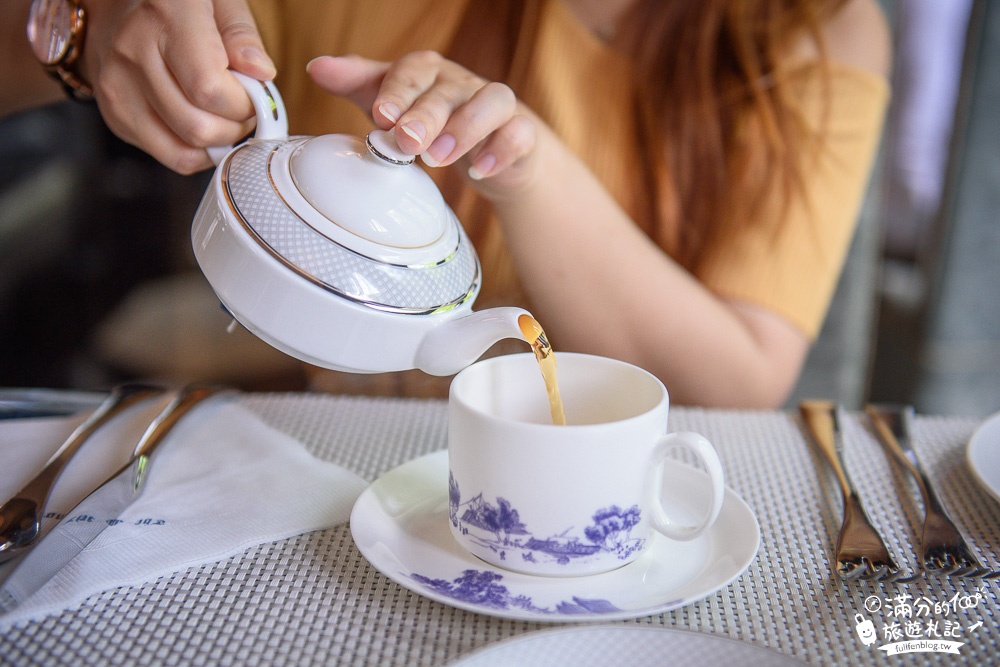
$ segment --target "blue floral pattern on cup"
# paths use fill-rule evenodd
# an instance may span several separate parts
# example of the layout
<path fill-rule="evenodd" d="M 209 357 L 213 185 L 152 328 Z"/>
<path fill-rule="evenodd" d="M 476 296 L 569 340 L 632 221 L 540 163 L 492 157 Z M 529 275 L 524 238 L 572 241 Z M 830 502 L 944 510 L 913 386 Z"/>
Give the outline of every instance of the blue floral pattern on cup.
<path fill-rule="evenodd" d="M 520 518 L 518 511 L 505 498 L 496 498 L 496 504 L 488 503 L 480 493 L 463 503 L 459 487 L 453 475 L 449 472 L 449 516 L 453 525 L 478 544 L 497 553 L 502 561 L 509 556 L 519 557 L 526 562 L 555 562 L 561 565 L 569 564 L 572 559 L 584 559 L 604 554 L 612 554 L 620 560 L 625 560 L 644 547 L 645 539 L 631 537 L 631 530 L 641 520 L 641 512 L 637 504 L 625 509 L 614 505 L 596 510 L 592 516 L 593 523 L 585 528 L 582 535 L 571 533 L 571 526 L 559 534 L 542 537 L 534 536 Z"/>

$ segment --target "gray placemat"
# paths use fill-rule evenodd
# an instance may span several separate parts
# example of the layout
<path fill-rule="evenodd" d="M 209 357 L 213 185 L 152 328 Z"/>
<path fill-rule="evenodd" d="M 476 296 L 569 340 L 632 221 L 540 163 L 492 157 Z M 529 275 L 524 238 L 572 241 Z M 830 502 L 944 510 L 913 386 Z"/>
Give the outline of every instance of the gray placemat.
<path fill-rule="evenodd" d="M 16 626 L 0 636 L 0 665 L 359 665 L 442 666 L 473 650 L 511 636 L 557 626 L 498 619 L 455 609 L 410 593 L 371 568 L 353 545 L 347 524 L 256 547 L 226 561 L 182 571 L 146 584 L 107 591 L 60 615 Z M 839 493 L 831 476 L 806 442 L 798 416 L 788 413 L 673 408 L 670 428 L 702 432 L 718 447 L 730 485 L 753 508 L 761 525 L 761 549 L 748 571 L 719 593 L 676 611 L 622 623 L 683 628 L 743 640 L 813 664 L 1000 664 L 996 639 L 1000 631 L 997 583 L 927 580 L 905 585 L 845 583 L 830 576 L 833 541 L 840 524 Z M 371 480 L 402 462 L 446 446 L 446 403 L 432 400 L 373 399 L 301 394 L 262 394 L 243 397 L 244 403 L 274 427 L 302 441 L 317 457 L 338 463 Z M 965 445 L 978 421 L 922 416 L 916 420 L 915 445 L 938 484 L 940 495 L 985 561 L 996 567 L 1000 533 L 1000 506 L 975 484 L 964 462 Z M 861 416 L 851 415 L 845 431 L 848 466 L 875 523 L 885 535 L 894 556 L 909 568 L 916 563 L 914 540 L 922 517 L 915 487 L 888 462 Z M 918 621 L 961 632 L 961 656 L 925 653 L 889 657 L 879 650 L 893 624 Z M 859 614 L 874 623 L 879 643 L 866 647 L 855 632 Z M 976 599 L 977 605 L 944 612 L 941 603 Z"/>

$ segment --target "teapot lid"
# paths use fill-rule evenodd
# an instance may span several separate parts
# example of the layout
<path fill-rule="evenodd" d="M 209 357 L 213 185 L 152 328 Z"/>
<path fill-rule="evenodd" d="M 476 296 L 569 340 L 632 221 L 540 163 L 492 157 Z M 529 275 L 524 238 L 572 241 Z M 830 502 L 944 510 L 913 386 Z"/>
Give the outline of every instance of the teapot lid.
<path fill-rule="evenodd" d="M 297 145 L 288 158 L 286 168 L 296 193 L 302 196 L 309 206 L 333 224 L 361 239 L 375 244 L 366 254 L 393 262 L 400 250 L 425 248 L 420 259 L 411 251 L 410 263 L 435 263 L 448 248 L 438 248 L 434 245 L 449 231 L 452 215 L 435 185 L 421 170 L 404 168 L 413 162 L 413 157 L 399 151 L 388 132 L 377 130 L 367 136 L 364 150 L 360 150 L 357 139 L 340 135 L 327 135 L 310 138 Z M 289 185 L 283 172 L 274 186 L 287 199 Z"/>
<path fill-rule="evenodd" d="M 462 227 L 429 176 L 413 162 L 413 157 L 399 151 L 391 134 L 377 129 L 365 139 L 342 134 L 274 139 L 252 139 L 230 153 L 218 168 L 225 193 L 237 220 L 272 257 L 311 282 L 364 305 L 383 310 L 405 313 L 432 313 L 453 308 L 476 296 L 480 277 L 478 258 Z"/>

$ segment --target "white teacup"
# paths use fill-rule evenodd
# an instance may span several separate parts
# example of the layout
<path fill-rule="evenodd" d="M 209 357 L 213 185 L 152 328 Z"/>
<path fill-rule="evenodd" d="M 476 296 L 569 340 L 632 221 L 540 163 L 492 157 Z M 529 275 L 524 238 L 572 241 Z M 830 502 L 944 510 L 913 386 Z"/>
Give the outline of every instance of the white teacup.
<path fill-rule="evenodd" d="M 674 540 L 693 540 L 716 521 L 725 493 L 722 466 L 712 445 L 697 433 L 666 433 L 669 399 L 664 385 L 653 375 L 628 363 L 592 355 L 557 353 L 558 377 L 568 425 L 552 425 L 547 397 L 538 364 L 531 353 L 502 356 L 475 363 L 458 374 L 451 385 L 449 403 L 449 495 L 451 532 L 460 546 L 492 565 L 524 573 L 551 576 L 578 576 L 610 571 L 633 561 L 652 544 L 653 529 Z M 661 502 L 663 471 L 667 452 L 678 447 L 690 450 L 706 470 L 711 484 L 711 500 L 702 520 L 687 525 L 669 517 Z"/>

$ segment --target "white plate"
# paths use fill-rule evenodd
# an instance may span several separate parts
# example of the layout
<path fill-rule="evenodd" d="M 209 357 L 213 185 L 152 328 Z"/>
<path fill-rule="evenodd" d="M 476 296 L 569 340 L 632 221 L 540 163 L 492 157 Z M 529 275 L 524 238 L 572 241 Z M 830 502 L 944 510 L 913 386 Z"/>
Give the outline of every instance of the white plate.
<path fill-rule="evenodd" d="M 448 452 L 439 451 L 403 464 L 380 477 L 358 498 L 351 515 L 351 531 L 357 547 L 373 566 L 398 584 L 428 598 L 462 609 L 499 617 L 535 621 L 568 622 L 627 619 L 662 613 L 692 603 L 721 589 L 741 574 L 755 557 L 761 536 L 753 511 L 729 489 L 719 519 L 704 535 L 689 542 L 675 542 L 654 533 L 652 547 L 633 563 L 611 572 L 585 577 L 538 577 L 495 568 L 469 554 L 455 542 L 448 527 Z M 670 509 L 680 520 L 693 519 L 707 503 L 708 483 L 705 473 L 681 463 L 667 463 L 664 480 L 670 496 L 684 499 Z"/>
<path fill-rule="evenodd" d="M 515 637 L 484 647 L 451 663 L 450 667 L 603 667 L 609 665 L 629 665 L 637 667 L 669 665 L 714 665 L 737 664 L 741 667 L 774 667 L 799 665 L 803 663 L 770 650 L 726 637 L 685 630 L 634 626 L 583 626 L 535 632 Z"/>
<path fill-rule="evenodd" d="M 1000 502 L 1000 412 L 985 420 L 977 429 L 970 439 L 967 451 L 968 462 L 980 482 L 991 494 L 995 498 Z"/>

